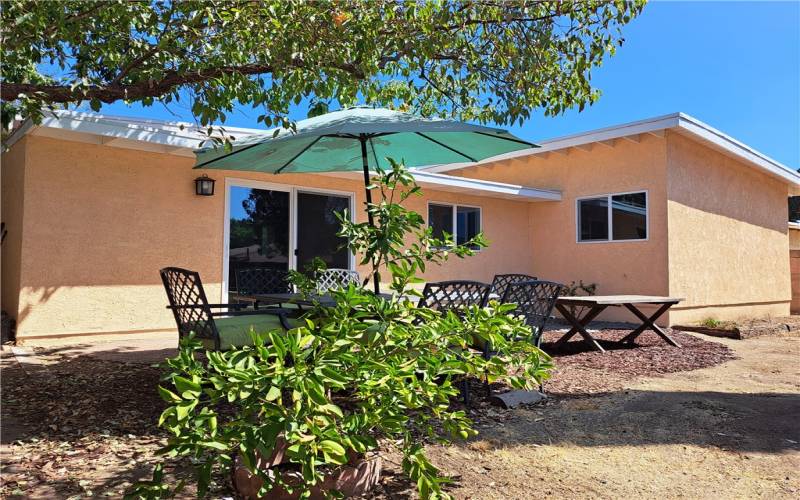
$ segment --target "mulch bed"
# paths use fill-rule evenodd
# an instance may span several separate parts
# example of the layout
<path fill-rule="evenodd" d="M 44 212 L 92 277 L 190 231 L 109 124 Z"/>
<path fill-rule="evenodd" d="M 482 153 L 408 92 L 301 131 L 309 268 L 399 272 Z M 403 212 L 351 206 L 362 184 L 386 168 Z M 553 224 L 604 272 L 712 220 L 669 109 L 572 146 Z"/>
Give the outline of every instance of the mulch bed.
<path fill-rule="evenodd" d="M 574 338 L 559 350 L 553 350 L 553 344 L 564 332 L 551 331 L 544 334 L 542 346 L 543 350 L 552 355 L 556 368 L 551 379 L 546 384 L 546 391 L 552 395 L 590 395 L 620 389 L 627 381 L 637 378 L 699 369 L 714 366 L 735 358 L 734 354 L 727 346 L 667 328 L 667 332 L 682 348 L 670 346 L 654 333 L 649 331 L 642 333 L 633 345 L 620 346 L 616 341 L 628 334 L 630 330 L 605 329 L 592 334 L 607 351 L 602 353 L 592 350 L 582 340 Z"/>
<path fill-rule="evenodd" d="M 154 452 L 165 443 L 167 435 L 155 426 L 164 405 L 155 391 L 161 370 L 148 364 L 107 361 L 88 356 L 68 357 L 46 367 L 21 367 L 5 350 L 2 379 L 3 452 L 0 497 L 76 498 L 90 496 L 119 497 L 130 484 L 151 474 L 153 465 L 159 461 Z M 678 332 L 670 333 L 683 348 L 670 347 L 653 333 L 643 333 L 634 348 L 620 348 L 610 341 L 624 337 L 624 330 L 605 330 L 595 335 L 609 351 L 604 354 L 589 350 L 582 341 L 574 341 L 552 355 L 557 368 L 545 388 L 552 399 L 599 394 L 621 389 L 627 381 L 637 378 L 712 366 L 734 358 L 728 347 Z M 487 407 L 480 384 L 473 386 L 476 401 L 469 414 L 479 423 L 492 413 L 506 411 Z M 225 477 L 218 477 L 212 496 L 230 495 Z M 552 351 L 550 343 L 559 337 L 558 332 L 545 333 L 543 348 L 547 352 Z M 186 476 L 186 469 L 168 470 L 170 475 Z"/>

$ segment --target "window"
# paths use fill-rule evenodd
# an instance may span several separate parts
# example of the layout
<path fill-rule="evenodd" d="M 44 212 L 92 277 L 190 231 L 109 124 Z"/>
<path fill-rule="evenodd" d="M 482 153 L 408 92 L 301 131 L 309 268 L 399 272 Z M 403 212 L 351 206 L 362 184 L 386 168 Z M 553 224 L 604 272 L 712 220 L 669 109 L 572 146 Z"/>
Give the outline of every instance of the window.
<path fill-rule="evenodd" d="M 578 242 L 647 240 L 647 192 L 642 192 L 614 194 L 582 198 L 577 201 Z"/>
<path fill-rule="evenodd" d="M 428 225 L 432 228 L 434 237 L 442 239 L 446 233 L 452 236 L 457 244 L 463 244 L 476 236 L 481 230 L 481 209 L 477 207 L 448 205 L 430 203 L 428 207 Z"/>

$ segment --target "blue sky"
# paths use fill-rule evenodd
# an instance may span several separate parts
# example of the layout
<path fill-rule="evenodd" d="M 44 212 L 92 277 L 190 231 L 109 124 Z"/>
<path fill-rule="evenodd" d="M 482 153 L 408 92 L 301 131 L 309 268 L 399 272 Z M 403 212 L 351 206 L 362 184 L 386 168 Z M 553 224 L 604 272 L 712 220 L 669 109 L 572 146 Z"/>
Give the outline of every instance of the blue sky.
<path fill-rule="evenodd" d="M 536 117 L 511 131 L 524 138 L 535 141 L 680 111 L 687 113 L 749 145 L 792 168 L 800 168 L 800 1 L 781 2 L 650 2 L 639 17 L 624 29 L 625 44 L 593 74 L 593 84 L 604 93 L 594 106 L 553 118 Z M 150 108 L 128 107 L 120 103 L 102 108 L 103 113 L 165 119 L 176 119 L 159 105 Z M 254 120 L 259 113 L 248 108 L 231 116 L 227 125 L 262 128 Z M 190 115 L 177 106 L 173 111 L 188 120 Z M 299 110 L 295 119 L 304 119 L 305 113 Z"/>

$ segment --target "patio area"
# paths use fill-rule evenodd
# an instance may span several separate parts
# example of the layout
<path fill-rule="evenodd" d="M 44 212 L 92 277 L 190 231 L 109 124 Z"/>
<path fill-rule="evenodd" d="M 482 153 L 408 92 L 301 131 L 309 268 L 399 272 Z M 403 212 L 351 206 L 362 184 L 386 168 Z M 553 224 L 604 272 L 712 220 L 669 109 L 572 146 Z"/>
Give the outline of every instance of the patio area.
<path fill-rule="evenodd" d="M 574 342 L 555 354 L 557 368 L 546 387 L 549 397 L 544 403 L 507 411 L 490 405 L 476 383 L 470 415 L 481 435 L 452 447 L 428 446 L 432 460 L 455 480 L 451 492 L 456 498 L 524 498 L 533 478 L 545 494 L 582 496 L 611 494 L 648 495 L 765 495 L 788 498 L 800 489 L 794 470 L 800 465 L 800 438 L 793 423 L 800 406 L 796 359 L 800 352 L 798 334 L 736 341 L 674 331 L 668 333 L 684 347 L 679 350 L 664 343 L 655 333 L 646 332 L 637 339 L 638 347 L 593 351 L 583 342 Z M 164 404 L 153 390 L 161 371 L 152 364 L 174 353 L 175 335 L 130 340 L 3 350 L 3 496 L 37 498 L 78 495 L 117 496 L 132 483 L 150 474 L 156 449 L 165 442 L 166 435 L 155 426 Z M 399 471 L 399 457 L 386 450 L 386 474 L 375 495 L 386 498 L 413 497 L 415 488 Z M 620 338 L 619 325 L 597 323 L 588 328 L 599 341 Z M 214 496 L 230 495 L 226 471 L 215 472 Z M 542 340 L 545 352 L 566 329 L 566 325 L 551 325 Z M 167 472 L 179 476 L 189 473 L 179 467 Z M 684 479 L 692 475 L 691 491 Z"/>

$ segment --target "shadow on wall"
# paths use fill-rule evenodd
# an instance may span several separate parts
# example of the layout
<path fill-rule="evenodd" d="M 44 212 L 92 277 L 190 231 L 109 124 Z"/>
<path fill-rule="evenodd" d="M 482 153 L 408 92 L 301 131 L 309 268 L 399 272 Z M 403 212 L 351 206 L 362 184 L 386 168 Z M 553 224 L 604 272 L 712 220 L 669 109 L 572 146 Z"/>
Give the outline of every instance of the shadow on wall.
<path fill-rule="evenodd" d="M 57 291 L 66 287 L 54 286 L 49 287 L 42 287 L 28 288 L 30 295 L 38 298 L 34 301 L 27 300 L 27 302 L 18 312 L 16 320 L 16 325 L 18 326 L 24 322 L 33 309 L 37 306 L 48 302 Z"/>

